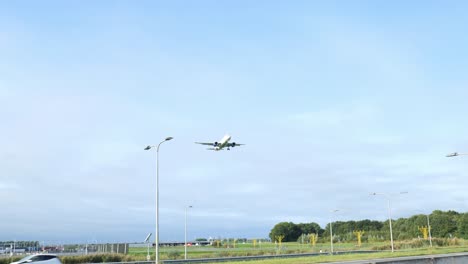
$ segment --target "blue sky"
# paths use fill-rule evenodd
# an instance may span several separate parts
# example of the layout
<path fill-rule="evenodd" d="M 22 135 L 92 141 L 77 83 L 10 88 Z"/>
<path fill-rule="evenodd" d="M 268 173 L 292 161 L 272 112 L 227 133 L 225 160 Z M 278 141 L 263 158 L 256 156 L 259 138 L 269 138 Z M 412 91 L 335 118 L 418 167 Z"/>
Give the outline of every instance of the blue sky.
<path fill-rule="evenodd" d="M 282 221 L 328 223 L 332 209 L 341 209 L 333 218 L 341 220 L 386 219 L 385 198 L 369 196 L 371 192 L 395 193 L 409 191 L 406 195 L 392 197 L 394 219 L 439 209 L 466 212 L 468 208 L 467 179 L 468 160 L 462 157 L 450 159 L 444 157 L 448 152 L 468 150 L 466 112 L 468 55 L 465 11 L 468 5 L 461 1 L 391 1 L 230 1 L 166 1 L 71 1 L 17 1 L 0 4 L 0 116 L 2 123 L 0 142 L 0 197 L 3 202 L 0 240 L 38 240 L 53 243 L 77 241 L 88 242 L 139 241 L 154 230 L 155 198 L 155 153 L 142 151 L 144 146 L 158 143 L 168 135 L 176 138 L 160 147 L 160 234 L 163 241 L 183 240 L 184 206 L 193 205 L 189 213 L 189 239 L 200 237 L 266 237 L 273 226 Z M 231 133 L 234 141 L 248 145 L 228 151 L 213 153 L 192 142 L 218 140 L 226 133 Z"/>

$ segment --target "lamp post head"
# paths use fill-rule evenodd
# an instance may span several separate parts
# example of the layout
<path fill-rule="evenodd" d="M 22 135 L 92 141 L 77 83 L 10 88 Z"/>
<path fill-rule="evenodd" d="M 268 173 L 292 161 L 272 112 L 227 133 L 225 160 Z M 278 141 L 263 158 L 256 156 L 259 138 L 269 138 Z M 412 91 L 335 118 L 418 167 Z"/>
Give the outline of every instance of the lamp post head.
<path fill-rule="evenodd" d="M 143 149 L 145 150 L 150 150 L 152 147 L 148 145 L 148 146 Z"/>
<path fill-rule="evenodd" d="M 174 138 L 172 137 L 168 137 L 164 140 L 167 141 L 172 140 Z"/>
<path fill-rule="evenodd" d="M 146 238 L 144 242 L 147 243 L 148 243 L 149 240 L 152 234 L 153 233 L 149 233 Z"/>

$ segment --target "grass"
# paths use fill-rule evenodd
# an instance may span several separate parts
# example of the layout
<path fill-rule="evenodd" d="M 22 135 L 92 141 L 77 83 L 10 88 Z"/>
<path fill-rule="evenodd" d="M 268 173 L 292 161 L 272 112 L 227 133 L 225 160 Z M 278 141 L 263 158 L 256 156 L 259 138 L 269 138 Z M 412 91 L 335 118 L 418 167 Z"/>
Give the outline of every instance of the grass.
<path fill-rule="evenodd" d="M 324 255 L 308 257 L 304 257 L 283 259 L 257 260 L 253 261 L 249 261 L 249 263 L 254 264 L 285 264 L 283 263 L 292 264 L 310 264 L 317 263 L 338 262 L 342 261 L 363 260 L 400 257 L 425 255 L 440 254 L 456 253 L 463 252 L 468 252 L 468 247 L 453 247 L 449 248 L 443 247 L 445 248 L 433 248 L 421 249 L 408 251 L 387 252 L 383 252 L 363 254 L 337 255 L 332 256 L 328 255 Z M 247 262 L 225 262 L 232 264 L 244 264 Z"/>
<path fill-rule="evenodd" d="M 379 250 L 378 253 L 342 255 L 335 256 L 325 255 L 302 258 L 253 261 L 249 263 L 314 263 L 338 261 L 380 258 L 390 257 L 407 256 L 430 254 L 440 254 L 458 252 L 468 252 L 468 242 L 463 240 L 459 240 L 458 246 L 450 246 L 429 248 L 426 241 L 412 240 L 414 241 L 402 241 L 395 244 L 396 252 L 392 253 L 388 251 Z M 227 257 L 244 256 L 267 255 L 286 254 L 305 253 L 330 252 L 330 243 L 324 243 L 318 244 L 314 247 L 293 242 L 289 243 L 283 243 L 280 251 L 278 246 L 273 243 L 263 243 L 254 248 L 252 244 L 239 244 L 234 247 L 218 247 L 206 246 L 200 247 L 196 246 L 188 247 L 188 258 L 208 258 Z M 354 243 L 334 243 L 334 252 L 361 250 L 372 250 L 378 248 L 390 248 L 389 242 L 376 242 L 374 243 L 363 243 L 361 247 L 357 247 Z M 184 246 L 177 247 L 160 247 L 161 259 L 184 258 Z M 147 253 L 146 248 L 131 248 L 129 254 L 134 256 L 139 259 L 145 259 Z"/>

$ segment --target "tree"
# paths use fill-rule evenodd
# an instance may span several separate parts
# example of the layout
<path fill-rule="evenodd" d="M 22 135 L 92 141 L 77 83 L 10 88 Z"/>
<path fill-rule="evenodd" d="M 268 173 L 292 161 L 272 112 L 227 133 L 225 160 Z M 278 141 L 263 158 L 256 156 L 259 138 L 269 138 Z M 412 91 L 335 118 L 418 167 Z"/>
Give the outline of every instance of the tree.
<path fill-rule="evenodd" d="M 374 231 L 379 231 L 382 229 L 383 223 L 378 221 L 374 221 L 367 219 L 359 221 L 358 220 L 355 224 L 355 228 L 359 230 Z"/>
<path fill-rule="evenodd" d="M 410 223 L 410 219 L 406 218 L 400 218 L 396 220 L 392 220 L 392 226 L 394 238 L 400 240 L 409 239 L 413 237 L 409 232 L 411 230 L 412 226 Z"/>
<path fill-rule="evenodd" d="M 296 241 L 299 237 L 301 234 L 301 229 L 295 224 L 291 222 L 283 222 L 276 224 L 271 231 L 269 235 L 270 239 L 275 242 L 277 236 L 284 236 L 283 240 L 281 241 L 285 242 L 289 242 Z"/>
<path fill-rule="evenodd" d="M 458 218 L 457 225 L 457 235 L 461 238 L 468 239 L 468 213 L 463 213 L 465 214 L 461 214 Z"/>
<path fill-rule="evenodd" d="M 388 220 L 382 221 L 383 222 L 367 219 L 358 221 L 333 221 L 333 232 L 334 240 L 339 241 L 354 241 L 357 239 L 353 235 L 353 231 L 358 230 L 366 231 L 366 235 L 362 237 L 363 241 L 379 241 L 390 240 L 389 224 Z M 455 211 L 447 211 L 435 210 L 429 215 L 430 221 L 430 229 L 432 237 L 459 237 L 468 239 L 468 213 L 459 213 Z M 274 226 L 269 235 L 271 241 L 275 241 L 277 236 L 284 235 L 283 242 L 297 241 L 301 235 L 318 234 L 321 240 L 325 241 L 330 239 L 330 222 L 322 229 L 317 223 L 305 223 L 295 224 L 291 222 L 282 222 Z M 418 214 L 407 218 L 401 218 L 396 220 L 392 220 L 393 238 L 397 240 L 401 240 L 412 239 L 422 235 L 418 228 L 427 226 L 427 215 L 422 214 Z"/>
<path fill-rule="evenodd" d="M 439 210 L 435 210 L 430 216 L 431 222 L 431 230 L 432 236 L 437 237 L 450 237 L 456 235 L 457 227 L 457 219 L 460 214 L 454 211 L 450 211 L 444 212 Z"/>
<path fill-rule="evenodd" d="M 319 234 L 323 233 L 323 229 L 321 229 L 320 225 L 316 223 L 312 222 L 310 223 L 300 223 L 297 225 L 299 228 L 301 232 L 301 234 L 311 234 L 309 233 Z"/>

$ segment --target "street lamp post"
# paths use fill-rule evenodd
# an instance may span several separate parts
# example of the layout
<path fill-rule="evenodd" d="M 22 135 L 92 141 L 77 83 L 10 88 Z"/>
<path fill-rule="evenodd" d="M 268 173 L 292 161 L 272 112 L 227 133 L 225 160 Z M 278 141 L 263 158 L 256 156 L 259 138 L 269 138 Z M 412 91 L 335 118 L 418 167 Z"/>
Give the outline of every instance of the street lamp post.
<path fill-rule="evenodd" d="M 150 261 L 150 255 L 149 251 L 150 245 L 149 240 L 152 234 L 153 233 L 149 233 L 146 238 L 145 241 L 146 244 L 147 242 L 147 261 Z"/>
<path fill-rule="evenodd" d="M 190 205 L 191 206 L 185 207 L 185 216 L 184 233 L 184 249 L 185 253 L 184 256 L 186 261 L 187 257 L 187 211 L 188 209 L 194 207 Z"/>
<path fill-rule="evenodd" d="M 332 227 L 333 219 L 333 215 L 331 216 L 330 225 L 330 243 L 331 251 L 331 255 L 333 255 L 333 236 Z M 332 211 L 330 212 L 333 213 L 334 213 L 339 211 L 340 210 L 336 209 Z"/>
<path fill-rule="evenodd" d="M 427 220 L 428 234 L 430 243 L 430 247 L 432 247 L 432 243 L 431 228 L 429 218 L 429 214 L 425 214 L 422 210 L 418 210 L 418 212 L 419 212 L 424 215 L 425 215 Z"/>
<path fill-rule="evenodd" d="M 152 260 L 150 258 L 149 248 L 150 250 L 150 243 L 147 243 L 147 261 L 148 261 Z"/>
<path fill-rule="evenodd" d="M 430 245 L 431 248 L 432 246 L 432 239 L 431 232 L 431 228 L 429 220 L 429 214 L 426 215 L 427 218 L 428 230 Z"/>
<path fill-rule="evenodd" d="M 156 254 L 155 260 L 155 264 L 159 264 L 159 149 L 161 144 L 167 141 L 169 141 L 173 139 L 173 137 L 167 137 L 157 145 L 157 150 L 156 148 L 157 153 L 156 166 L 157 164 L 156 183 L 156 225 L 155 246 L 155 256 Z M 152 146 L 148 145 L 144 150 L 149 150 L 155 147 L 156 146 Z"/>
<path fill-rule="evenodd" d="M 389 225 L 390 233 L 391 245 L 391 249 L 393 253 L 394 251 L 394 246 L 393 235 L 392 228 L 391 213 L 390 196 L 390 194 L 384 193 L 371 193 L 371 195 L 382 195 L 387 198 L 388 204 L 388 209 Z M 398 194 L 405 194 L 408 192 L 401 192 Z"/>

